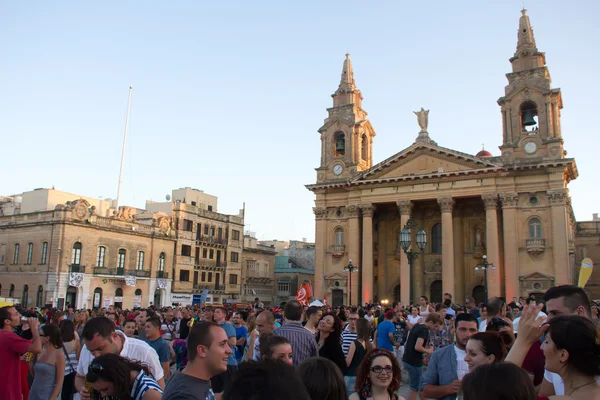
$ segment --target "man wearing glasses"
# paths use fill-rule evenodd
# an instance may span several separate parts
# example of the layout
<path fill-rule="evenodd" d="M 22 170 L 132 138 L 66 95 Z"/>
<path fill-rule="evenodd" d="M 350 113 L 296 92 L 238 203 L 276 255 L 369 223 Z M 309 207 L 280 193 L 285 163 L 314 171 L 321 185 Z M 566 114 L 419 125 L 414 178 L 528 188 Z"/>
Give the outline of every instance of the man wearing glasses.
<path fill-rule="evenodd" d="M 348 324 L 346 328 L 343 332 L 341 336 L 342 340 L 342 349 L 346 358 L 351 344 L 357 337 L 356 326 L 356 322 L 359 317 L 358 312 L 354 308 L 350 313 L 348 319 Z"/>

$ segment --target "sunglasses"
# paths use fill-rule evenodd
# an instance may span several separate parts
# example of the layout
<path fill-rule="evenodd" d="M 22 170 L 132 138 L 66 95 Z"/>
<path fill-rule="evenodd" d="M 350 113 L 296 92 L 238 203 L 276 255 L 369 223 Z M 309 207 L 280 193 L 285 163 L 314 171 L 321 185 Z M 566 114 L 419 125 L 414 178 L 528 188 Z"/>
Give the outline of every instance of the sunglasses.
<path fill-rule="evenodd" d="M 98 364 L 91 364 L 89 367 L 89 371 L 96 374 L 100 373 L 103 369 L 104 369 L 102 365 Z"/>
<path fill-rule="evenodd" d="M 391 366 L 384 366 L 386 367 L 378 366 L 373 366 L 375 367 L 371 367 L 371 371 L 378 374 L 384 371 L 387 373 L 392 373 L 393 369 L 393 367 Z"/>

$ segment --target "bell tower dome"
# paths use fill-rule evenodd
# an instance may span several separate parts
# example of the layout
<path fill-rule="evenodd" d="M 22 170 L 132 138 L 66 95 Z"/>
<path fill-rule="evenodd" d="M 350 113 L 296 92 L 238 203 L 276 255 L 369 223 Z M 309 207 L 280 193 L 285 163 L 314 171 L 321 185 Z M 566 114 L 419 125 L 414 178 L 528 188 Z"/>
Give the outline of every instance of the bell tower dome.
<path fill-rule="evenodd" d="M 560 88 L 552 88 L 551 80 L 544 53 L 538 50 L 529 18 L 527 14 L 527 10 L 523 9 L 520 19 L 516 52 L 510 60 L 512 67 L 512 72 L 506 74 L 509 83 L 505 88 L 505 95 L 497 101 L 501 108 L 503 127 L 503 143 L 500 148 L 503 158 L 507 161 L 517 161 L 531 159 L 561 159 L 565 157 L 560 124 L 560 111 L 563 106 Z"/>
<path fill-rule="evenodd" d="M 371 168 L 372 164 L 372 145 L 375 132 L 367 118 L 367 113 L 362 108 L 362 94 L 356 87 L 352 62 L 348 53 L 343 63 L 341 78 L 338 88 L 332 96 L 333 100 L 333 107 L 327 109 L 328 115 L 323 126 L 319 130 L 321 138 L 321 160 L 320 165 L 317 169 L 317 182 L 321 182 L 333 180 L 345 180 L 361 171 Z"/>

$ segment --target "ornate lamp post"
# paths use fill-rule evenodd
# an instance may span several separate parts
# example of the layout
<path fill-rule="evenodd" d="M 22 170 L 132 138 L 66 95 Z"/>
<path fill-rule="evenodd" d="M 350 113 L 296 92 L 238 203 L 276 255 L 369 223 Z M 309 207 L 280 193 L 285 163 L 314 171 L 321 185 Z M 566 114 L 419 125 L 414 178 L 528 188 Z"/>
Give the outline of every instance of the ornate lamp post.
<path fill-rule="evenodd" d="M 357 272 L 358 270 L 358 266 L 353 266 L 351 258 L 348 265 L 344 267 L 343 272 L 348 272 L 349 276 L 349 280 L 348 293 L 349 291 L 348 300 L 348 306 L 352 305 L 351 304 L 352 283 L 352 273 Z"/>
<path fill-rule="evenodd" d="M 427 235 L 424 229 L 420 226 L 417 223 L 412 217 L 410 217 L 399 235 L 399 241 L 400 245 L 407 257 L 409 265 L 409 269 L 410 275 L 409 274 L 410 286 L 410 300 L 412 303 L 414 294 L 413 281 L 413 266 L 414 262 L 418 257 L 418 255 L 423 253 L 427 243 Z M 416 233 L 416 243 L 419 251 L 413 251 L 412 247 L 413 237 L 413 233 Z"/>
<path fill-rule="evenodd" d="M 490 267 L 491 267 L 491 269 L 495 270 L 495 266 L 493 264 L 489 264 L 487 260 L 487 256 L 483 254 L 482 259 L 482 263 L 474 267 L 474 271 L 478 272 L 476 271 L 482 270 L 484 273 L 484 291 L 485 289 L 484 296 L 484 300 L 487 304 L 488 298 L 488 289 L 487 272 Z"/>

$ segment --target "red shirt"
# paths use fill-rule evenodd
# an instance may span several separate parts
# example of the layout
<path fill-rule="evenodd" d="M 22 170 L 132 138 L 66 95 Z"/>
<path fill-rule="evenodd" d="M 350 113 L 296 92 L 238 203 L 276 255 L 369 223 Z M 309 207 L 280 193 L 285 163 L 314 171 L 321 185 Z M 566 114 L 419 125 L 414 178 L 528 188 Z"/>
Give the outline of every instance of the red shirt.
<path fill-rule="evenodd" d="M 530 374 L 534 376 L 534 380 L 533 381 L 535 387 L 541 384 L 544 377 L 545 359 L 543 352 L 541 349 L 541 341 L 537 340 L 530 348 L 526 356 L 522 365 L 522 368 Z"/>
<path fill-rule="evenodd" d="M 2 388 L 2 398 L 6 400 L 22 400 L 21 379 L 21 371 L 20 356 L 25 354 L 33 341 L 21 338 L 16 333 L 0 330 L 0 388 Z"/>

